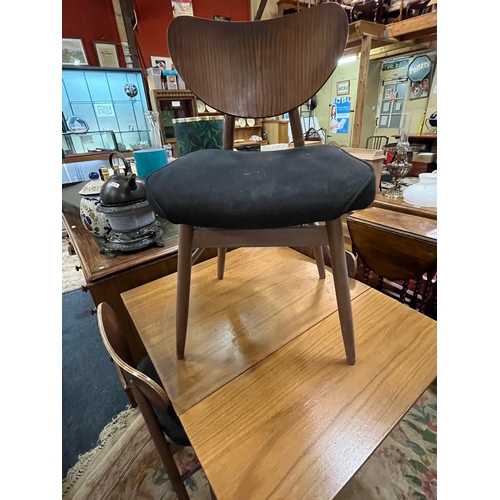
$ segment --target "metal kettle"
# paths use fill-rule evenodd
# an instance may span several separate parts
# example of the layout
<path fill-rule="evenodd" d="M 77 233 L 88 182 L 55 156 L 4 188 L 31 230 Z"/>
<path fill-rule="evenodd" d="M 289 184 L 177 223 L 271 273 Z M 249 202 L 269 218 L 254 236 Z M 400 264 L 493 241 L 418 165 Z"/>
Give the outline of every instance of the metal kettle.
<path fill-rule="evenodd" d="M 144 180 L 133 173 L 129 162 L 121 153 L 114 151 L 109 156 L 109 163 L 114 173 L 103 185 L 100 190 L 101 202 L 103 206 L 116 206 L 125 205 L 138 202 L 146 199 L 146 185 Z M 113 159 L 116 155 L 123 161 L 126 172 L 122 173 L 119 166 L 113 164 Z"/>

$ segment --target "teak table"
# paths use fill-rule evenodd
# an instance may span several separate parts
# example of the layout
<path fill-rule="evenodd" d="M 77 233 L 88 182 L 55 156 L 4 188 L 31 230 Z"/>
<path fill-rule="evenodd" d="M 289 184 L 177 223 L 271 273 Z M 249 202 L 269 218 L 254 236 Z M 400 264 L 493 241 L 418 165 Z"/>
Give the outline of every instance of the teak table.
<path fill-rule="evenodd" d="M 358 362 L 352 367 L 346 364 L 331 273 L 319 281 L 315 261 L 289 248 L 245 248 L 228 253 L 224 280 L 218 281 L 216 258 L 200 264 L 193 268 L 190 311 L 185 359 L 178 361 L 175 354 L 175 307 L 176 275 L 171 275 L 123 293 L 124 303 L 182 422 L 218 500 L 308 499 L 331 500 L 355 473 L 436 377 L 436 322 L 357 281 L 350 280 Z"/>

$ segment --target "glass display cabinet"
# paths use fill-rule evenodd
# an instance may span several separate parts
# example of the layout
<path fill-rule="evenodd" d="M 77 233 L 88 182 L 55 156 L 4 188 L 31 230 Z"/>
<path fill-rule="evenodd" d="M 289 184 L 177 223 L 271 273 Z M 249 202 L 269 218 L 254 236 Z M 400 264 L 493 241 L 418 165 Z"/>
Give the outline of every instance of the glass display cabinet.
<path fill-rule="evenodd" d="M 115 132 L 111 131 L 66 132 L 62 134 L 62 148 L 65 157 L 73 155 L 91 153 L 97 152 L 116 151 L 124 152 L 137 150 L 151 147 L 150 136 L 150 131 L 146 130 L 140 131 L 120 132 L 118 140 Z"/>
<path fill-rule="evenodd" d="M 63 150 L 70 154 L 79 154 L 103 150 L 132 151 L 151 144 L 149 129 L 144 115 L 149 108 L 141 69 L 127 68 L 107 68 L 67 65 L 62 68 L 62 132 Z"/>

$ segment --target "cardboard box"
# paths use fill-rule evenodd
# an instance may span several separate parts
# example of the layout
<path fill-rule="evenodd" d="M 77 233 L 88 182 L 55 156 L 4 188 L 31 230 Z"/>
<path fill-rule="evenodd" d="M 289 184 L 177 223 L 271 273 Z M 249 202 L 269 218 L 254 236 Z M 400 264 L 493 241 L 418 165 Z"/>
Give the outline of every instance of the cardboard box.
<path fill-rule="evenodd" d="M 385 152 L 382 150 L 371 149 L 357 148 L 341 148 L 357 158 L 371 163 L 374 168 L 376 176 L 376 188 L 377 192 L 381 192 L 381 177 L 385 156 Z"/>
<path fill-rule="evenodd" d="M 436 162 L 437 156 L 435 153 L 423 152 L 413 155 L 412 160 L 412 167 L 408 175 L 413 176 L 417 176 L 422 173 L 426 173 L 428 171 L 430 163 Z"/>
<path fill-rule="evenodd" d="M 428 152 L 420 152 L 422 153 L 414 154 L 413 157 L 412 161 L 416 163 L 421 163 L 419 162 L 426 163 L 431 163 L 437 161 L 437 154 Z"/>

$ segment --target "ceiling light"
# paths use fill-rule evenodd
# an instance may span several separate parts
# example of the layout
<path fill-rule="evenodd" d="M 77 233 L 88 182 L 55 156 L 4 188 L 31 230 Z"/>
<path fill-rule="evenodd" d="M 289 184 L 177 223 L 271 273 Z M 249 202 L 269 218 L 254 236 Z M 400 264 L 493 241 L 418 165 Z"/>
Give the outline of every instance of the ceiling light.
<path fill-rule="evenodd" d="M 352 56 L 347 56 L 343 57 L 340 59 L 338 64 L 343 64 L 355 61 L 357 58 L 357 56 L 355 55 L 350 55 Z"/>

